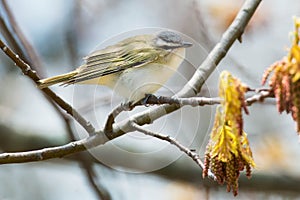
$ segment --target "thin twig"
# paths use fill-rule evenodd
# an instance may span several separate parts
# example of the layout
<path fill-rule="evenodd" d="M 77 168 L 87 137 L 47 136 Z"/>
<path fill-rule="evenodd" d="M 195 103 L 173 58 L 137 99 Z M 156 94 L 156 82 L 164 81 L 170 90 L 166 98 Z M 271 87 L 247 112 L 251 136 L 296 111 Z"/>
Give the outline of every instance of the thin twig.
<path fill-rule="evenodd" d="M 203 170 L 205 166 L 204 165 L 200 158 L 200 156 L 196 153 L 192 151 L 191 150 L 180 143 L 174 138 L 171 137 L 171 136 L 153 132 L 145 129 L 137 124 L 135 122 L 131 121 L 131 126 L 136 130 L 147 135 L 166 141 L 173 145 L 174 145 L 180 150 L 190 157 L 190 158 L 194 160 L 197 165 Z M 210 171 L 209 176 L 209 177 L 215 180 L 215 176 Z"/>
<path fill-rule="evenodd" d="M 20 29 L 9 8 L 5 0 L 1 0 L 1 9 L 3 9 L 2 15 L 6 15 L 6 16 L 4 21 L 4 16 L 1 16 L 1 25 L 4 29 L 6 34 L 11 42 L 17 50 L 17 54 L 13 52 L 8 52 L 16 59 L 23 57 L 25 58 L 27 62 L 24 62 L 21 58 L 19 63 L 15 60 L 14 60 L 16 64 L 21 68 L 24 74 L 26 74 L 26 70 L 33 72 L 28 74 L 29 77 L 35 81 L 39 78 L 29 65 L 25 66 L 28 62 L 31 66 L 35 66 L 34 70 L 36 70 L 40 76 L 43 72 L 41 67 L 41 63 L 36 53 L 31 45 L 27 40 Z M 60 98 L 56 94 L 49 90 L 44 90 L 45 95 L 51 104 L 64 120 L 67 124 L 67 126 L 70 126 L 69 120 L 67 116 L 58 108 L 56 104 L 54 104 L 52 100 L 59 105 L 70 114 L 74 113 L 82 123 L 78 122 L 83 125 L 90 134 L 94 132 L 94 129 L 83 124 L 89 124 L 80 119 L 79 114 Z M 9 50 L 9 48 L 3 44 L 3 49 Z M 22 67 L 17 64 L 21 63 Z M 11 57 L 12 61 L 14 59 Z M 2 48 L 2 43 L 1 46 Z"/>
<path fill-rule="evenodd" d="M 95 132 L 95 128 L 78 113 L 72 106 L 67 103 L 53 92 L 53 91 L 48 88 L 44 88 L 42 91 L 46 94 L 56 103 L 64 110 L 70 115 L 90 134 L 94 134 Z M 16 54 L 0 39 L 0 47 L 4 53 L 14 61 L 17 66 L 21 69 L 24 74 L 30 78 L 35 82 L 36 82 L 40 79 L 36 72 L 32 70 L 30 66 L 26 63 Z"/>
<path fill-rule="evenodd" d="M 33 69 L 34 70 L 38 72 L 39 76 L 44 74 L 44 71 L 43 71 L 41 62 L 36 52 L 30 43 L 24 35 L 18 25 L 13 15 L 7 4 L 6 0 L 2 0 L 1 2 L 0 0 L 0 5 L 2 12 L 0 18 L 1 23 L 0 24 L 3 29 L 5 32 L 5 34 L 9 40 L 13 45 L 17 52 L 16 52 L 19 57 L 21 57 L 25 58 L 25 62 L 29 64 Z M 68 129 L 66 130 L 71 129 L 70 119 L 53 101 L 48 95 L 44 93 L 44 95 L 46 98 L 57 112 L 63 119 L 66 124 L 67 128 Z"/>
<path fill-rule="evenodd" d="M 245 104 L 248 106 L 251 106 L 253 103 L 258 102 L 262 102 L 265 98 L 274 97 L 274 95 L 273 91 L 269 90 L 261 90 L 260 92 L 250 97 L 245 100 Z"/>
<path fill-rule="evenodd" d="M 1 23 L 10 42 L 14 44 L 14 48 L 18 51 L 15 53 L 21 57 L 25 58 L 25 62 L 26 62 L 32 67 L 34 67 L 33 70 L 37 71 L 39 75 L 44 74 L 44 72 L 42 69 L 41 61 L 40 61 L 38 56 L 36 52 L 30 43 L 24 35 L 18 25 L 12 13 L 7 4 L 6 0 L 2 0 L 1 2 L 0 0 L 0 5 L 2 10 L 1 17 Z M 44 93 L 45 96 L 50 103 L 58 113 L 63 119 L 67 127 L 67 130 L 71 130 L 70 118 L 53 102 L 51 98 Z"/>
<path fill-rule="evenodd" d="M 133 109 L 136 105 L 132 105 L 131 102 L 125 102 L 127 103 L 122 103 L 117 106 L 117 107 L 112 110 L 110 114 L 109 114 L 104 127 L 104 132 L 108 138 L 110 138 L 112 134 L 113 126 L 114 122 L 115 124 L 115 119 L 121 112 L 125 111 L 129 111 Z"/>

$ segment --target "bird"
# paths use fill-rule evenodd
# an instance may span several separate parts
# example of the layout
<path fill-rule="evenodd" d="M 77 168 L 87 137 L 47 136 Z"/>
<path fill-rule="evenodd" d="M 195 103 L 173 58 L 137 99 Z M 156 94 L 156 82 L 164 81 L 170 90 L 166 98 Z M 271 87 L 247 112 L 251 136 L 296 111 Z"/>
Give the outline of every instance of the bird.
<path fill-rule="evenodd" d="M 125 97 L 126 101 L 135 103 L 145 98 L 146 95 L 155 93 L 159 89 L 166 83 L 177 70 L 185 58 L 185 49 L 192 46 L 192 43 L 183 40 L 180 34 L 167 30 L 154 33 L 133 36 L 100 50 L 95 51 L 83 58 L 85 62 L 74 71 L 48 78 L 42 79 L 37 82 L 39 88 L 43 89 L 56 84 L 64 85 L 81 84 L 90 84 L 103 85 L 108 87 L 121 96 Z"/>

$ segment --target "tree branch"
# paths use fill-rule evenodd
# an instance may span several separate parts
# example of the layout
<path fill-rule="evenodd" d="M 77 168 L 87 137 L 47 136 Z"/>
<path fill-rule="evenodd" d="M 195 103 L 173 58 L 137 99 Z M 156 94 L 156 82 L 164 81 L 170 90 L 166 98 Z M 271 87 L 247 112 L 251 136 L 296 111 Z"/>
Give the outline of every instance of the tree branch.
<path fill-rule="evenodd" d="M 171 144 L 176 146 L 179 150 L 183 152 L 192 159 L 193 159 L 198 166 L 203 170 L 204 168 L 205 167 L 198 154 L 194 152 L 188 148 L 181 144 L 174 138 L 168 135 L 165 135 L 149 131 L 149 130 L 144 129 L 140 126 L 134 122 L 132 120 L 131 125 L 135 130 L 150 136 L 155 137 L 161 140 L 164 140 L 170 143 Z M 214 174 L 209 171 L 209 172 L 208 176 L 213 179 L 215 180 L 216 179 L 214 175 Z"/>
<path fill-rule="evenodd" d="M 111 139 L 121 136 L 125 133 L 133 131 L 132 120 L 140 126 L 144 124 L 150 123 L 162 116 L 172 112 L 180 108 L 180 106 L 172 104 L 173 105 L 163 105 L 146 112 L 142 112 L 134 116 L 130 119 L 117 123 L 112 126 L 112 135 L 108 138 L 104 135 L 102 130 L 97 131 L 98 134 L 61 146 L 26 152 L 14 153 L 6 153 L 0 154 L 0 164 L 9 163 L 15 163 L 37 161 L 61 157 L 88 149 L 105 143 Z M 219 43 L 217 44 L 197 70 L 192 78 L 176 96 L 181 97 L 189 97 L 194 96 L 200 91 L 203 84 L 214 70 L 218 64 L 226 54 L 236 39 L 240 38 L 247 24 L 253 15 L 261 0 L 247 0 L 244 4 L 237 16 L 231 25 L 223 35 Z M 72 116 L 90 133 L 94 133 L 94 127 L 82 117 L 80 116 L 78 112 L 65 102 L 49 89 L 46 88 L 42 90 L 48 95 L 68 113 Z M 0 47 L 6 55 L 10 57 L 21 69 L 25 75 L 29 76 L 35 82 L 39 80 L 39 78 L 36 73 L 13 52 L 0 40 Z"/>
<path fill-rule="evenodd" d="M 121 112 L 125 111 L 129 111 L 133 109 L 138 104 L 132 105 L 131 102 L 125 102 L 127 103 L 122 103 L 117 106 L 117 107 L 112 110 L 110 114 L 109 114 L 104 127 L 104 131 L 105 135 L 110 139 L 113 134 L 113 124 L 115 123 L 115 119 Z"/>
<path fill-rule="evenodd" d="M 84 139 L 73 142 L 64 145 L 25 152 L 11 153 L 4 153 L 0 154 L 0 164 L 11 163 L 31 162 L 36 161 L 44 160 L 61 157 L 74 153 L 82 151 L 101 145 L 105 144 L 107 141 L 111 140 L 109 132 L 104 134 L 101 130 L 98 134 L 88 137 Z M 178 102 L 182 101 L 185 102 L 184 106 L 187 105 L 193 106 L 198 105 L 217 104 L 221 103 L 221 100 L 217 98 L 211 98 L 195 97 L 190 101 L 186 98 L 171 98 L 171 102 Z M 177 146 L 176 141 L 168 136 L 164 136 L 159 134 L 152 133 L 145 130 L 141 131 L 142 130 L 141 126 L 137 124 L 130 121 L 130 126 L 127 130 L 128 132 L 136 130 L 140 131 L 144 133 L 169 142 Z M 260 102 L 269 97 L 273 97 L 273 92 L 264 90 L 250 97 L 245 100 L 246 105 L 249 106 L 256 102 Z M 120 112 L 128 110 L 128 106 L 120 105 L 109 114 L 113 121 Z M 187 150 L 191 151 L 184 146 L 178 148 L 190 156 Z M 183 106 L 183 105 L 178 104 L 178 106 Z M 205 101 L 208 104 L 204 104 Z M 112 121 L 110 125 L 113 125 Z M 182 148 L 186 148 L 184 151 Z M 168 96 L 165 100 L 169 98 Z M 200 102 L 195 102 L 198 100 Z M 199 164 L 200 168 L 202 166 Z"/>
<path fill-rule="evenodd" d="M 44 88 L 42 91 L 47 95 L 64 110 L 76 120 L 89 134 L 93 134 L 95 132 L 95 128 L 78 113 L 71 105 L 67 103 L 53 92 L 53 91 L 48 88 Z M 16 54 L 0 39 L 0 47 L 5 54 L 14 61 L 17 66 L 21 69 L 23 73 L 35 82 L 36 82 L 40 79 L 36 72 L 32 70 L 30 66 L 26 63 Z"/>
<path fill-rule="evenodd" d="M 37 71 L 39 75 L 43 75 L 44 73 L 43 69 L 42 68 L 42 64 L 36 52 L 30 43 L 26 38 L 19 27 L 12 13 L 7 4 L 6 0 L 1 0 L 0 3 L 1 14 L 0 19 L 0 27 L 2 27 L 4 32 L 6 36 L 5 38 L 9 40 L 9 42 L 13 44 L 14 49 L 16 49 L 16 54 L 24 58 L 22 59 L 32 67 L 34 67 L 33 70 Z M 44 95 L 49 102 L 58 113 L 63 119 L 66 125 L 68 132 L 72 134 L 70 118 L 68 117 L 66 113 L 64 113 L 50 97 L 44 93 Z"/>
<path fill-rule="evenodd" d="M 263 90 L 258 93 L 250 97 L 245 100 L 245 104 L 248 106 L 251 106 L 253 103 L 258 102 L 262 102 L 265 98 L 274 97 L 274 95 L 273 91 L 269 90 Z"/>
<path fill-rule="evenodd" d="M 99 134 L 97 135 L 89 136 L 89 137 L 76 141 L 63 145 L 55 147 L 51 147 L 42 149 L 29 151 L 25 152 L 7 153 L 4 153 L 0 154 L 0 164 L 15 163 L 20 163 L 29 162 L 40 161 L 55 158 L 59 158 L 75 153 L 83 151 L 87 149 L 90 149 L 101 144 L 103 144 L 110 140 L 103 134 Z"/>

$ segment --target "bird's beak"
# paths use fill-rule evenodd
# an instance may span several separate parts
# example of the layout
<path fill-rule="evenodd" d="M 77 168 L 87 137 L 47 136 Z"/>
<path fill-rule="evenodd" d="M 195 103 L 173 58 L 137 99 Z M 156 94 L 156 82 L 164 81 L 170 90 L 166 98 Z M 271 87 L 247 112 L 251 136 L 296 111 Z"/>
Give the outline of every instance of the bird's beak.
<path fill-rule="evenodd" d="M 192 46 L 193 44 L 189 42 L 183 42 L 182 45 L 183 48 L 187 48 Z"/>

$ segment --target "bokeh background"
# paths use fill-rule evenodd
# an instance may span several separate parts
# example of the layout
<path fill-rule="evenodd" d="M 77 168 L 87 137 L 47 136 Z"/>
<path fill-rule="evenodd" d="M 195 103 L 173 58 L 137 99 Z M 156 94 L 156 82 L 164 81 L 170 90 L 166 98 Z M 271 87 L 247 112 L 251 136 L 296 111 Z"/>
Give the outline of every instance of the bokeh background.
<path fill-rule="evenodd" d="M 214 1 L 202 0 L 127 0 L 64 0 L 28 0 L 24 1 L 10 0 L 6 2 L 21 30 L 36 52 L 40 61 L 39 74 L 46 77 L 70 71 L 82 63 L 82 58 L 104 42 L 128 32 L 151 31 L 158 28 L 167 28 L 183 33 L 188 41 L 192 41 L 195 45 L 187 51 L 187 59 L 176 74 L 158 94 L 167 96 L 179 90 L 190 77 L 210 50 L 217 42 L 234 17 L 243 2 L 239 0 Z M 130 133 L 93 150 L 91 157 L 88 153 L 42 162 L 4 165 L 0 165 L 0 199 L 99 199 L 95 186 L 104 187 L 114 199 L 233 199 L 232 193 L 226 193 L 226 186 L 219 186 L 211 181 L 202 179 L 201 171 L 192 160 L 168 144 L 138 133 Z M 274 100 L 268 100 L 261 104 L 254 104 L 249 109 L 250 115 L 244 117 L 245 130 L 248 134 L 257 167 L 254 171 L 252 179 L 248 180 L 242 174 L 240 182 L 240 192 L 236 199 L 300 199 L 300 165 L 300 146 L 294 123 L 289 115 L 277 113 Z M 0 148 L 1 152 L 12 151 L 22 151 L 63 144 L 70 141 L 65 122 L 49 102 L 36 87 L 4 54 L 0 52 Z M 263 1 L 245 32 L 242 43 L 235 43 L 226 57 L 206 83 L 200 95 L 209 97 L 217 95 L 218 73 L 225 69 L 230 71 L 245 83 L 254 88 L 259 88 L 263 72 L 271 64 L 285 55 L 291 41 L 289 32 L 293 30 L 292 16 L 300 16 L 300 5 L 298 0 L 271 0 Z M 159 120 L 147 128 L 176 137 L 181 142 L 203 156 L 211 127 L 215 106 L 207 106 L 199 108 L 185 108 Z M 107 88 L 91 86 L 71 86 L 66 88 L 54 86 L 53 90 L 64 99 L 71 104 L 98 129 L 102 127 L 108 112 L 123 100 Z M 85 137 L 85 132 L 74 122 L 71 127 L 78 138 Z M 127 112 L 119 120 L 129 117 Z M 5 36 L 1 29 L 1 40 Z M 4 17 L 1 7 L 0 16 Z M 149 108 L 139 108 L 138 111 Z"/>

